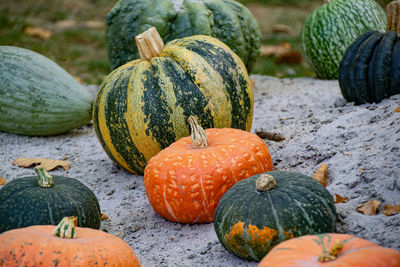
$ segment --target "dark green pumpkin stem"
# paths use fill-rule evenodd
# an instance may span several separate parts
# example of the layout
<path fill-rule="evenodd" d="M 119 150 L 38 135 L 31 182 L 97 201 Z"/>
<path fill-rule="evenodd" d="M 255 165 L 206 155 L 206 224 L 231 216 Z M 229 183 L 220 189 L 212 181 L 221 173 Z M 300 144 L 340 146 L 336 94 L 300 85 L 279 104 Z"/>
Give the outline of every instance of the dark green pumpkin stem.
<path fill-rule="evenodd" d="M 386 31 L 395 31 L 400 37 L 400 1 L 393 1 L 387 5 L 387 18 Z"/>
<path fill-rule="evenodd" d="M 71 217 L 64 217 L 60 222 L 55 228 L 53 232 L 53 234 L 59 237 L 73 239 L 71 238 L 76 238 L 76 233 L 75 229 L 77 226 L 77 217 L 73 216 L 69 216 Z"/>
<path fill-rule="evenodd" d="M 195 148 L 204 148 L 209 146 L 209 143 L 207 135 L 204 130 L 198 123 L 195 117 L 191 115 L 190 117 L 189 115 L 188 121 L 190 125 L 191 129 L 192 147 Z"/>
<path fill-rule="evenodd" d="M 54 181 L 53 177 L 49 174 L 45 168 L 41 167 L 37 167 L 34 169 L 37 174 L 38 174 L 38 183 L 40 187 L 47 188 L 51 187 L 54 185 Z"/>
<path fill-rule="evenodd" d="M 326 262 L 331 261 L 336 259 L 339 252 L 343 247 L 343 242 L 339 240 L 336 240 L 335 244 L 333 245 L 329 251 L 323 251 L 319 257 L 318 260 L 321 262 Z"/>
<path fill-rule="evenodd" d="M 266 174 L 264 173 L 259 176 L 256 181 L 256 187 L 258 191 L 264 192 L 272 189 L 275 188 L 276 184 L 276 180 L 275 179 L 272 175 Z"/>
<path fill-rule="evenodd" d="M 141 60 L 149 61 L 154 57 L 156 57 L 160 55 L 164 49 L 164 43 L 162 39 L 154 26 L 141 34 L 137 35 L 135 38 L 137 46 L 140 56 Z"/>

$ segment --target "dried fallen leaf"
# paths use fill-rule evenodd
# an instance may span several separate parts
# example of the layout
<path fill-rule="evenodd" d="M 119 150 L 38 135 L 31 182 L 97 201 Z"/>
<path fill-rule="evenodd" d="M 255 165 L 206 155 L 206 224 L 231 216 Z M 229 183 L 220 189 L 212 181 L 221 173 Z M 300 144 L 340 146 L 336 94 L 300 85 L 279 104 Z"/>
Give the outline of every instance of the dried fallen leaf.
<path fill-rule="evenodd" d="M 68 29 L 74 28 L 78 26 L 78 22 L 74 20 L 69 19 L 67 20 L 61 20 L 56 22 L 55 24 L 56 28 L 63 30 Z"/>
<path fill-rule="evenodd" d="M 0 177 L 0 185 L 2 185 L 6 184 L 6 182 L 4 178 Z"/>
<path fill-rule="evenodd" d="M 275 64 L 300 64 L 302 61 L 302 56 L 300 51 L 296 50 L 297 51 L 288 51 L 278 56 L 277 57 L 274 61 Z"/>
<path fill-rule="evenodd" d="M 35 37 L 37 37 L 41 39 L 46 40 L 50 38 L 52 34 L 53 33 L 49 30 L 44 29 L 39 27 L 34 27 L 26 26 L 25 28 L 24 26 L 23 32 L 28 35 Z"/>
<path fill-rule="evenodd" d="M 386 204 L 384 210 L 383 214 L 384 213 L 387 217 L 388 216 L 394 215 L 400 212 L 400 204 L 398 205 L 394 205 Z"/>
<path fill-rule="evenodd" d="M 272 32 L 275 33 L 286 33 L 290 34 L 293 33 L 293 29 L 290 26 L 282 24 L 276 24 L 272 25 Z"/>
<path fill-rule="evenodd" d="M 260 51 L 261 56 L 266 56 L 264 57 L 271 56 L 279 56 L 288 52 L 291 50 L 291 46 L 290 43 L 284 42 L 279 45 L 263 45 L 260 47 L 261 53 Z"/>
<path fill-rule="evenodd" d="M 381 201 L 373 200 L 371 200 L 367 202 L 358 206 L 356 210 L 361 213 L 367 215 L 373 215 L 377 214 L 377 210 L 379 206 L 381 203 Z"/>
<path fill-rule="evenodd" d="M 258 129 L 260 130 L 256 130 L 255 132 L 260 138 L 265 139 L 271 140 L 273 141 L 277 141 L 277 142 L 285 140 L 285 137 L 277 133 L 269 132 L 262 129 Z"/>
<path fill-rule="evenodd" d="M 258 90 L 256 86 L 256 79 L 252 78 L 254 79 L 251 79 L 251 82 L 252 88 L 255 92 L 256 91 Z"/>
<path fill-rule="evenodd" d="M 326 163 L 323 163 L 315 173 L 313 176 L 313 178 L 320 182 L 324 187 L 326 187 L 328 183 L 327 181 L 326 174 L 328 166 Z"/>
<path fill-rule="evenodd" d="M 48 170 L 49 171 L 54 169 L 59 166 L 63 167 L 63 168 L 66 172 L 70 167 L 70 163 L 69 161 L 57 160 L 41 158 L 17 158 L 13 163 L 13 165 L 17 165 L 20 167 L 29 167 L 33 165 L 38 165 L 38 167 L 42 167 Z"/>
<path fill-rule="evenodd" d="M 103 213 L 101 213 L 101 221 L 107 220 L 111 220 L 108 216 L 107 214 Z"/>
<path fill-rule="evenodd" d="M 341 203 L 345 203 L 349 200 L 348 199 L 347 197 L 343 197 L 337 194 L 335 194 L 335 202 L 333 203 L 337 204 Z"/>
<path fill-rule="evenodd" d="M 396 112 L 400 112 L 400 106 L 396 108 L 393 112 L 398 113 Z"/>
<path fill-rule="evenodd" d="M 88 29 L 97 30 L 102 30 L 105 26 L 104 22 L 100 21 L 87 21 L 86 20 L 85 25 Z"/>

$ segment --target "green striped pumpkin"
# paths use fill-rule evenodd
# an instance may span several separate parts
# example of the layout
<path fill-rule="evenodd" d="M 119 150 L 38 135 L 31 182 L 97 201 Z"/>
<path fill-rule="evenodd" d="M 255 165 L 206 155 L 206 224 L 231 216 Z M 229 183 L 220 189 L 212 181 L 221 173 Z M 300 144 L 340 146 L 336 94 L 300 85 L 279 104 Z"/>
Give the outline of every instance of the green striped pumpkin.
<path fill-rule="evenodd" d="M 193 35 L 205 35 L 214 37 L 228 45 L 242 60 L 250 72 L 259 54 L 261 34 L 257 21 L 250 11 L 242 3 L 232 0 L 119 0 L 106 17 L 106 38 L 109 58 L 113 69 L 139 57 L 138 49 L 134 44 L 134 37 L 151 27 L 156 27 L 165 42 Z"/>
<path fill-rule="evenodd" d="M 35 169 L 38 175 L 18 178 L 15 179 L 3 186 L 0 190 L 0 233 L 8 230 L 25 227 L 33 225 L 57 225 L 60 220 L 66 216 L 76 216 L 78 219 L 78 225 L 82 227 L 88 227 L 99 230 L 101 221 L 101 215 L 99 203 L 93 192 L 86 186 L 76 179 L 62 176 L 52 176 L 44 169 L 39 167 Z"/>
<path fill-rule="evenodd" d="M 215 212 L 214 225 L 218 239 L 228 251 L 244 259 L 260 261 L 276 244 L 298 236 L 331 232 L 335 231 L 336 211 L 332 197 L 322 184 L 311 177 L 297 173 L 287 172 L 268 172 L 263 174 L 258 174 L 238 182 L 225 193 L 220 200 Z"/>
<path fill-rule="evenodd" d="M 9 46 L 0 46 L 0 131 L 29 135 L 36 135 L 43 136 L 60 134 L 88 123 L 91 119 L 93 96 L 67 72 L 49 58 L 30 50 L 22 48 Z"/>
<path fill-rule="evenodd" d="M 307 17 L 303 24 L 301 33 L 302 43 L 302 52 L 305 59 L 319 78 L 326 79 L 338 79 L 338 71 L 341 59 L 346 49 L 359 35 L 371 30 L 385 31 L 386 15 L 384 10 L 373 0 L 325 0 L 326 3 L 319 7 L 311 13 Z"/>
<path fill-rule="evenodd" d="M 149 159 L 174 142 L 190 133 L 187 118 L 193 114 L 204 128 L 218 128 L 229 127 L 250 131 L 252 122 L 254 100 L 250 81 L 245 67 L 240 58 L 224 44 L 216 39 L 208 36 L 193 36 L 169 42 L 157 56 L 141 56 L 148 59 L 131 61 L 110 73 L 103 82 L 94 103 L 93 118 L 96 133 L 101 144 L 112 160 L 127 170 L 133 173 L 142 174 Z M 156 43 L 163 42 L 158 34 L 157 42 L 150 38 Z"/>

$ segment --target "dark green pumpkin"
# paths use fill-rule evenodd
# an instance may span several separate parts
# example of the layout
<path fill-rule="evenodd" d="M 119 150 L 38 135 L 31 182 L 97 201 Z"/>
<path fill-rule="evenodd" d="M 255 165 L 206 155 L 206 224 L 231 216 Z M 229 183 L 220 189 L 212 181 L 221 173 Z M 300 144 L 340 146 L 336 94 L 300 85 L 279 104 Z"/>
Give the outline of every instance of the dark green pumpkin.
<path fill-rule="evenodd" d="M 250 72 L 255 61 L 259 54 L 261 33 L 257 21 L 247 8 L 234 0 L 174 0 L 120 0 L 106 16 L 106 37 L 109 57 L 112 67 L 115 68 L 139 57 L 138 49 L 135 45 L 135 36 L 145 31 L 154 25 L 157 29 L 165 42 L 193 35 L 206 35 L 214 37 L 228 45 L 242 60 Z"/>
<path fill-rule="evenodd" d="M 221 128 L 228 127 L 250 131 L 252 122 L 254 101 L 250 80 L 244 65 L 238 56 L 227 46 L 215 38 L 199 35 L 175 40 L 168 43 L 163 49 L 162 42 L 154 27 L 141 35 L 146 35 L 147 41 L 138 47 L 143 50 L 142 59 L 132 61 L 118 68 L 108 75 L 101 85 L 94 103 L 93 116 L 94 127 L 99 140 L 105 150 L 112 160 L 130 172 L 142 174 L 148 161 L 160 151 L 181 138 L 189 135 L 188 117 L 193 114 L 204 128 Z M 159 53 L 144 55 L 147 51 L 158 49 Z M 146 47 L 146 42 L 158 47 Z"/>
<path fill-rule="evenodd" d="M 267 173 L 255 175 L 239 182 L 229 189 L 219 201 L 215 214 L 214 227 L 219 240 L 228 251 L 244 259 L 260 261 L 274 246 L 283 241 L 298 236 L 331 232 L 335 231 L 336 212 L 332 196 L 320 183 L 311 177 L 297 173 L 285 172 L 267 172 Z"/>
<path fill-rule="evenodd" d="M 304 57 L 316 74 L 318 78 L 325 79 L 338 79 L 338 71 L 341 59 L 347 47 L 361 34 L 371 30 L 384 30 L 386 17 L 384 11 L 380 5 L 373 0 L 324 0 L 325 3 L 309 14 L 303 24 L 301 33 L 302 41 L 302 52 Z"/>
<path fill-rule="evenodd" d="M 22 48 L 9 46 L 0 46 L 0 131 L 8 132 L 27 135 L 35 135 L 44 136 L 61 134 L 67 132 L 72 129 L 82 126 L 90 121 L 93 101 L 93 96 L 67 72 L 49 58 L 30 50 Z"/>
<path fill-rule="evenodd" d="M 66 216 L 76 216 L 78 219 L 78 226 L 83 227 L 89 227 L 95 229 L 100 229 L 101 217 L 99 204 L 97 199 L 93 192 L 81 182 L 75 179 L 61 176 L 50 176 L 45 169 L 35 169 L 39 176 L 24 177 L 15 179 L 3 186 L 0 190 L 0 233 L 12 229 L 25 227 L 33 225 L 57 225 L 60 220 Z"/>
<path fill-rule="evenodd" d="M 374 103 L 378 103 L 384 99 L 396 94 L 400 94 L 400 40 L 399 36 L 400 32 L 400 24 L 399 20 L 400 2 L 398 1 L 388 5 L 388 11 L 392 10 L 388 15 L 387 33 L 383 33 L 376 31 L 371 31 L 359 36 L 347 49 L 342 59 L 339 70 L 339 84 L 343 97 L 349 102 L 355 102 L 355 104 Z"/>

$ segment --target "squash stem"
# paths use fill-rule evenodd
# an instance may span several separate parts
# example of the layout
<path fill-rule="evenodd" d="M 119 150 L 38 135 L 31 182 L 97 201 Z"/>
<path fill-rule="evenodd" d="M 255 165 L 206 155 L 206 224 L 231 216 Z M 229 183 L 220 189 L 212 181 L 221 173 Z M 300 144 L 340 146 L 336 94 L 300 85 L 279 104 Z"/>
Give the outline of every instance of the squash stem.
<path fill-rule="evenodd" d="M 136 36 L 135 38 L 139 53 L 142 61 L 149 61 L 154 57 L 156 57 L 160 55 L 164 49 L 164 43 L 162 39 L 154 26 L 146 31 Z"/>
<path fill-rule="evenodd" d="M 274 177 L 271 175 L 264 173 L 259 176 L 256 181 L 256 186 L 257 190 L 263 192 L 268 191 L 274 189 L 276 185 L 276 181 Z"/>
<path fill-rule="evenodd" d="M 64 238 L 70 238 L 68 239 L 76 238 L 76 233 L 75 229 L 77 226 L 77 217 L 75 216 L 72 216 L 68 217 L 64 217 L 60 222 L 55 228 L 53 232 L 53 234 L 59 237 Z"/>
<path fill-rule="evenodd" d="M 387 18 L 386 31 L 395 31 L 400 37 L 400 1 L 393 1 L 387 5 Z"/>
<path fill-rule="evenodd" d="M 339 252 L 343 247 L 343 242 L 340 240 L 336 240 L 335 244 L 333 245 L 329 251 L 330 252 L 324 251 L 323 251 L 320 255 L 318 259 L 321 262 L 326 262 L 331 261 L 336 259 Z"/>
<path fill-rule="evenodd" d="M 54 181 L 53 177 L 49 174 L 45 168 L 41 167 L 37 167 L 34 169 L 37 174 L 38 174 L 38 183 L 40 187 L 45 188 L 49 188 L 53 186 L 54 185 Z"/>
<path fill-rule="evenodd" d="M 204 148 L 209 146 L 209 143 L 208 138 L 206 133 L 198 123 L 195 117 L 191 115 L 190 117 L 189 115 L 188 121 L 190 125 L 191 129 L 192 147 L 196 149 L 199 148 Z"/>

